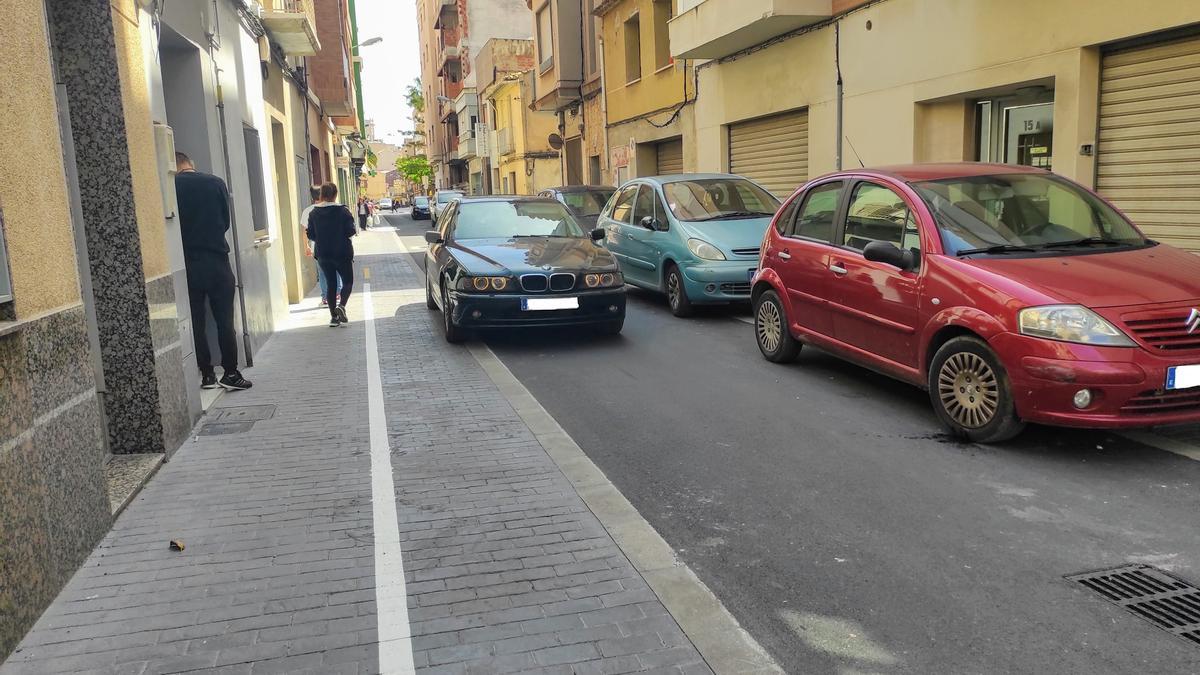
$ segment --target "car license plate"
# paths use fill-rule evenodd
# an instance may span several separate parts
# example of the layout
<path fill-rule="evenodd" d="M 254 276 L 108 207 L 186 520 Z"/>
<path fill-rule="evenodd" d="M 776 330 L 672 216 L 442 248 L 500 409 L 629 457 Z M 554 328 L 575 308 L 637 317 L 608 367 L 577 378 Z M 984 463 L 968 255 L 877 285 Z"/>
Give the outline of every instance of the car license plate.
<path fill-rule="evenodd" d="M 1170 390 L 1191 388 L 1200 386 L 1200 365 L 1184 365 L 1178 366 L 1168 367 L 1165 389 Z"/>
<path fill-rule="evenodd" d="M 522 298 L 521 303 L 522 310 L 529 311 L 570 309 L 578 309 L 579 303 L 577 297 L 562 297 L 560 298 Z"/>

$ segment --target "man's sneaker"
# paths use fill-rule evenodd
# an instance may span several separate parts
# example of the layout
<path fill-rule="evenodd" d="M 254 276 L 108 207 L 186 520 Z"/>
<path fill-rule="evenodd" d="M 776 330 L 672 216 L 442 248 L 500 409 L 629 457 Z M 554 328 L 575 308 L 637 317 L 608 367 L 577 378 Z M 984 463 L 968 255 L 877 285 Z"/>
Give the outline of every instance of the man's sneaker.
<path fill-rule="evenodd" d="M 340 306 L 336 309 L 337 317 L 338 321 L 343 324 L 348 323 L 348 318 L 344 306 Z"/>
<path fill-rule="evenodd" d="M 335 308 L 332 313 L 330 318 L 329 327 L 338 327 L 340 323 L 340 319 Z"/>
<path fill-rule="evenodd" d="M 244 390 L 252 387 L 252 383 L 244 378 L 237 370 L 226 372 L 218 383 L 223 388 L 229 390 Z"/>
<path fill-rule="evenodd" d="M 207 390 L 218 388 L 218 382 L 214 373 L 203 373 L 202 376 L 201 388 Z"/>

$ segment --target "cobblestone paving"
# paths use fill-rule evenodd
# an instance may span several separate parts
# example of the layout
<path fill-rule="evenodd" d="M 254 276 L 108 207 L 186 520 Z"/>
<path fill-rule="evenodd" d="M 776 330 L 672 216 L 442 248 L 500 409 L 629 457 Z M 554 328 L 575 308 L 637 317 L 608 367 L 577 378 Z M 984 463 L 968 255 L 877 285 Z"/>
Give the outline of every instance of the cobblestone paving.
<path fill-rule="evenodd" d="M 1 675 L 25 673 L 379 673 L 363 323 L 330 330 L 323 310 L 294 308 L 294 326 L 276 334 L 256 358 L 253 389 L 221 397 L 220 407 L 275 404 L 276 413 L 240 434 L 194 436 L 154 477 L 0 670 Z M 360 244 L 359 267 L 370 268 L 416 667 L 428 673 L 706 673 L 710 671 L 684 634 L 466 349 L 446 346 L 425 303 L 421 277 L 396 247 L 390 231 L 369 233 Z M 351 321 L 361 320 L 361 295 L 350 306 Z M 185 551 L 168 550 L 170 539 L 184 540 Z"/>

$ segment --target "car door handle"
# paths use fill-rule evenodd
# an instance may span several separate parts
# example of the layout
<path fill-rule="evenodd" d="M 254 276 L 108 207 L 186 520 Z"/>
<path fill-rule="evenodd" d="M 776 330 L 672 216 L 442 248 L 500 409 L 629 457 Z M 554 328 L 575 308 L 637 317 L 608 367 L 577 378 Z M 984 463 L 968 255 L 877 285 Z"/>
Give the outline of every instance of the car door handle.
<path fill-rule="evenodd" d="M 779 258 L 785 260 L 789 260 L 791 259 L 791 255 L 787 252 L 786 251 L 782 251 L 777 254 Z"/>
<path fill-rule="evenodd" d="M 833 263 L 829 265 L 829 270 L 838 276 L 842 276 L 848 274 L 848 270 L 843 266 L 839 263 Z"/>

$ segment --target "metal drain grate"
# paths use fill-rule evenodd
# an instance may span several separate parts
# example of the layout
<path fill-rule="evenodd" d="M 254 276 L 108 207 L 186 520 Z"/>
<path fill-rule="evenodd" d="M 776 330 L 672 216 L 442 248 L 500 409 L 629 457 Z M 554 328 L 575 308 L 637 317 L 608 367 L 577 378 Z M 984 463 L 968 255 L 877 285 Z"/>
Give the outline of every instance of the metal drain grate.
<path fill-rule="evenodd" d="M 243 433 L 251 430 L 254 425 L 254 421 L 239 421 L 237 422 L 210 422 L 205 424 L 198 430 L 197 435 L 202 436 L 210 436 Z"/>
<path fill-rule="evenodd" d="M 1151 566 L 1143 564 L 1132 564 L 1116 568 L 1065 576 L 1067 580 L 1076 582 L 1098 593 L 1109 601 L 1171 633 L 1200 646 L 1200 588 Z"/>
<path fill-rule="evenodd" d="M 223 407 L 210 410 L 208 414 L 211 421 L 225 423 L 249 421 L 259 421 L 272 418 L 276 410 L 276 406 L 272 404 Z"/>

